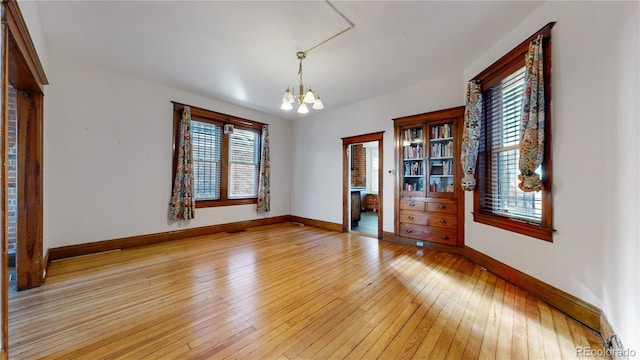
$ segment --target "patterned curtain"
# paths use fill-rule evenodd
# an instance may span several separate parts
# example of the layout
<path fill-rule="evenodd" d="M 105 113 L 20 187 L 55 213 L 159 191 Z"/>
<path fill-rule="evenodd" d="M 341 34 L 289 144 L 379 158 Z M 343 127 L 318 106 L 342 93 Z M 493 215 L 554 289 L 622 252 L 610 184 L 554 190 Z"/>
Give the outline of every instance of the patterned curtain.
<path fill-rule="evenodd" d="M 469 191 L 474 190 L 476 183 L 474 175 L 478 156 L 478 150 L 481 126 L 482 108 L 482 95 L 479 83 L 473 80 L 468 82 L 466 99 L 464 124 L 461 149 L 461 163 L 463 170 L 464 176 L 460 183 L 464 191 Z"/>
<path fill-rule="evenodd" d="M 257 208 L 257 212 L 270 212 L 270 161 L 269 144 L 268 125 L 264 125 L 262 129 L 261 146 L 261 153 L 259 174 Z"/>
<path fill-rule="evenodd" d="M 176 172 L 169 211 L 171 220 L 189 220 L 194 218 L 195 206 L 195 202 L 193 198 L 194 181 L 192 169 L 192 151 L 191 128 L 191 115 L 189 106 L 184 106 L 183 112 L 179 127 L 178 159 L 175 174 Z"/>
<path fill-rule="evenodd" d="M 520 171 L 518 187 L 525 192 L 540 191 L 543 187 L 540 176 L 534 172 L 542 163 L 544 152 L 544 127 L 545 115 L 543 61 L 543 35 L 539 35 L 529 45 L 529 49 L 525 59 L 525 87 L 523 105 L 522 128 L 519 152 L 519 165 Z"/>

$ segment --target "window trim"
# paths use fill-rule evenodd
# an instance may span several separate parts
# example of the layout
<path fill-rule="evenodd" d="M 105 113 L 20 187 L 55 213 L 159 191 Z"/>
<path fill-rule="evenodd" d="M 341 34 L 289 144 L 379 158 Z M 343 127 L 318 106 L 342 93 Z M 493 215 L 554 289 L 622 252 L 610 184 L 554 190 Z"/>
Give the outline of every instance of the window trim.
<path fill-rule="evenodd" d="M 552 177 L 552 151 L 551 144 L 552 140 L 551 85 L 551 29 L 556 22 L 551 22 L 524 41 L 472 79 L 480 83 L 482 89 L 488 89 L 499 83 L 501 80 L 524 66 L 524 57 L 528 50 L 529 43 L 536 38 L 539 34 L 543 34 L 545 97 L 545 156 L 542 164 L 543 172 L 542 180 L 544 188 L 542 192 L 542 218 L 540 224 L 534 224 L 515 218 L 482 212 L 480 205 L 480 188 L 487 182 L 483 175 L 485 171 L 480 168 L 480 158 L 478 162 L 476 172 L 478 176 L 478 184 L 474 191 L 474 206 L 473 217 L 475 222 L 481 223 L 546 241 L 553 242 L 553 234 Z"/>
<path fill-rule="evenodd" d="M 172 149 L 173 153 L 172 182 L 172 187 L 175 179 L 175 171 L 178 159 L 176 150 L 179 138 L 178 130 L 184 106 L 190 106 L 191 115 L 193 120 L 205 122 L 223 126 L 226 124 L 232 124 L 235 128 L 257 130 L 261 133 L 264 123 L 259 122 L 217 112 L 172 101 L 173 105 L 173 140 Z M 221 199 L 215 200 L 195 200 L 195 208 L 201 208 L 253 204 L 257 204 L 257 197 L 236 199 L 228 199 L 228 159 L 229 155 L 228 150 L 228 146 L 223 146 L 221 153 L 222 162 L 221 171 L 221 180 L 220 195 Z M 223 145 L 228 141 L 228 134 L 223 134 Z"/>

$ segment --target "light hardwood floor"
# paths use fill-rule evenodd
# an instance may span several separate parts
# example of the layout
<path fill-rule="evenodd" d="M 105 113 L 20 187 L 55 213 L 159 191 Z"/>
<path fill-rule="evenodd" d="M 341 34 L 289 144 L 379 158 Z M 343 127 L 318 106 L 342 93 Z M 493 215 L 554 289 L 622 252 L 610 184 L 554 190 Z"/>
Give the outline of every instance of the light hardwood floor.
<path fill-rule="evenodd" d="M 459 256 L 389 243 L 354 234 L 344 234 L 290 223 L 256 228 L 233 234 L 220 234 L 56 261 L 50 264 L 47 281 L 42 287 L 10 295 L 10 359 L 17 359 L 348 359 L 495 359 L 544 359 L 577 358 L 577 348 L 603 349 L 600 336 L 552 307 Z"/>

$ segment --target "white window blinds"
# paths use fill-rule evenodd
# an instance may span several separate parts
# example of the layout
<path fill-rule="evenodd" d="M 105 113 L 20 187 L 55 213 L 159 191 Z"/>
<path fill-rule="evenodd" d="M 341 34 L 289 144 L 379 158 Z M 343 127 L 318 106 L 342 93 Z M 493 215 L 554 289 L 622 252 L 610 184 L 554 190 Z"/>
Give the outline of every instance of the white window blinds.
<path fill-rule="evenodd" d="M 260 132 L 253 130 L 246 130 L 236 128 L 229 138 L 229 179 L 228 196 L 230 199 L 245 198 L 253 198 L 257 196 L 260 154 Z"/>
<path fill-rule="evenodd" d="M 192 120 L 191 124 L 192 136 L 193 163 L 194 179 L 194 192 L 196 200 L 215 200 L 220 199 L 221 158 L 222 140 L 222 127 L 217 125 Z"/>

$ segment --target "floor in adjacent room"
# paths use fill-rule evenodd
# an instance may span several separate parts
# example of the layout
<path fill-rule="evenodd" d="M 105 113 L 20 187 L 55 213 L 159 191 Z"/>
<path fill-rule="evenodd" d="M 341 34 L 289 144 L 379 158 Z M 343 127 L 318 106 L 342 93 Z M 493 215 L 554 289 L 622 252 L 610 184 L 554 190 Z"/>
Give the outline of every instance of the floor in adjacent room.
<path fill-rule="evenodd" d="M 603 349 L 602 339 L 597 333 L 515 286 L 459 256 L 381 241 L 354 233 L 342 233 L 288 223 L 254 228 L 235 234 L 223 233 L 56 261 L 50 264 L 46 282 L 39 288 L 10 294 L 9 351 L 11 359 L 341 359 L 461 358 L 547 359 L 576 358 L 582 348 Z"/>
<path fill-rule="evenodd" d="M 371 234 L 375 236 L 378 234 L 378 213 L 373 211 L 364 211 L 360 213 L 361 219 L 356 227 L 352 227 L 351 231 L 363 232 L 361 233 Z"/>

